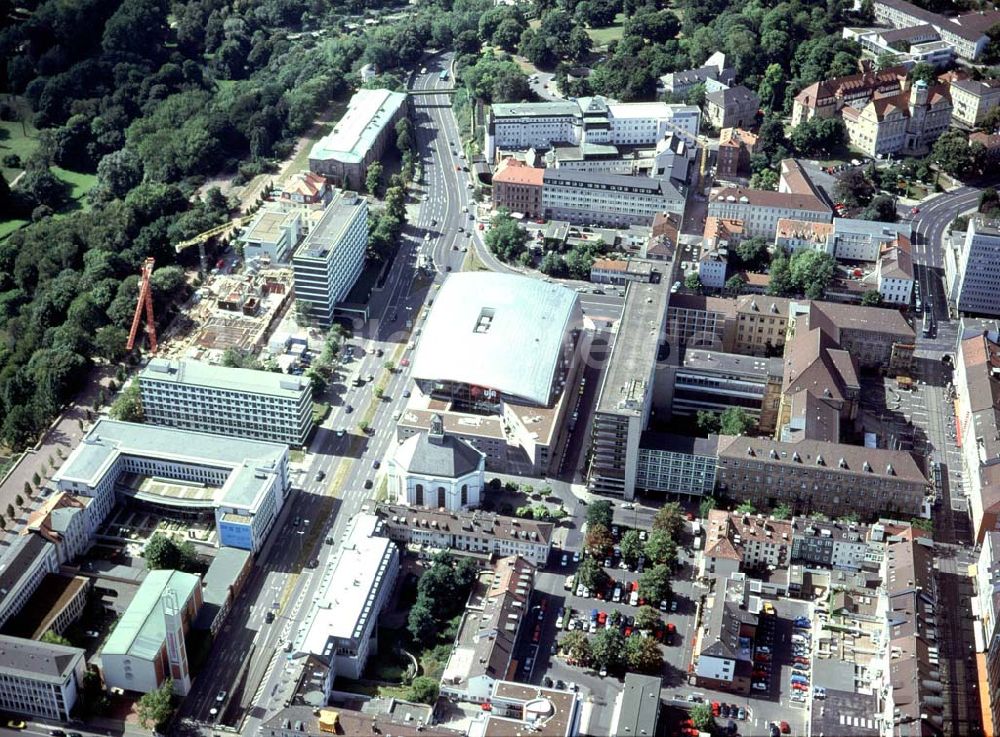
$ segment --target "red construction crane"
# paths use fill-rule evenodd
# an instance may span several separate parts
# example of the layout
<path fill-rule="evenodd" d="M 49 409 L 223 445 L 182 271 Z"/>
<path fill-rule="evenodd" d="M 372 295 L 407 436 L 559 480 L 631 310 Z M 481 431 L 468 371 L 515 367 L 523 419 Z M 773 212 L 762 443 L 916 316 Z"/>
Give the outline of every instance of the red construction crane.
<path fill-rule="evenodd" d="M 145 260 L 140 275 L 139 293 L 136 307 L 126 347 L 130 352 L 133 348 L 144 306 L 146 314 L 146 331 L 148 335 L 151 353 L 155 354 L 157 350 L 157 340 L 155 327 L 151 287 L 151 275 L 154 267 L 155 259 L 151 257 Z"/>

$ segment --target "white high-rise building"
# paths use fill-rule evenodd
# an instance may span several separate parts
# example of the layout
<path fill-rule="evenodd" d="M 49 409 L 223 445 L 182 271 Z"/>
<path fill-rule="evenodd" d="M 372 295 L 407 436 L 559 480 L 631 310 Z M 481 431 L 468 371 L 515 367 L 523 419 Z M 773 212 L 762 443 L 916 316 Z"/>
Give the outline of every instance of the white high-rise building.
<path fill-rule="evenodd" d="M 963 313 L 986 315 L 1000 315 L 1000 221 L 985 218 L 978 216 L 969 220 L 964 243 L 959 255 L 955 293 L 958 310 Z"/>
<path fill-rule="evenodd" d="M 369 233 L 367 211 L 367 200 L 353 192 L 341 192 L 328 207 L 319 221 L 295 252 L 292 258 L 295 298 L 310 303 L 310 315 L 323 326 L 332 324 L 335 306 L 346 298 L 363 270 Z"/>
<path fill-rule="evenodd" d="M 284 443 L 295 446 L 304 445 L 313 425 L 311 382 L 306 378 L 267 371 L 216 366 L 202 362 L 186 360 L 177 361 L 153 358 L 138 376 L 144 415 L 147 422 L 185 429 Z"/>

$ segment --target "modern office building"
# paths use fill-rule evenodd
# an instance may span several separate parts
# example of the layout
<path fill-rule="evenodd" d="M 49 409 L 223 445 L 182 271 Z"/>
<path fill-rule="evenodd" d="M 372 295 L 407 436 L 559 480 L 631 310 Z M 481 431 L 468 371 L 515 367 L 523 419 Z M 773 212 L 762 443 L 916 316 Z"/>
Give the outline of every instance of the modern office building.
<path fill-rule="evenodd" d="M 214 514 L 220 544 L 258 552 L 283 505 L 290 486 L 288 445 L 284 445 L 145 424 L 121 422 L 101 418 L 93 425 L 54 476 L 53 481 L 59 490 L 91 498 L 88 533 L 92 534 L 108 515 L 120 496 L 134 503 L 180 515 Z"/>
<path fill-rule="evenodd" d="M 908 28 L 894 29 L 859 27 L 843 27 L 842 37 L 856 42 L 861 46 L 863 55 L 866 60 L 876 61 L 889 55 L 893 58 L 894 65 L 911 69 L 919 63 L 928 64 L 941 70 L 952 66 L 956 56 L 954 46 L 940 39 L 940 34 L 930 25 L 925 24 Z"/>
<path fill-rule="evenodd" d="M 768 358 L 689 348 L 684 350 L 679 365 L 672 368 L 672 389 L 669 414 L 675 417 L 694 417 L 701 411 L 721 413 L 730 407 L 739 407 L 755 419 L 761 432 L 773 431 L 777 420 L 783 373 L 783 363 L 780 357 Z"/>
<path fill-rule="evenodd" d="M 17 535 L 0 557 L 0 628 L 17 615 L 37 589 L 47 574 L 57 572 L 59 564 L 56 546 L 40 535 Z"/>
<path fill-rule="evenodd" d="M 381 504 L 376 511 L 382 519 L 381 534 L 408 547 L 413 552 L 425 558 L 445 549 L 459 555 L 464 554 L 484 559 L 521 556 L 540 568 L 546 566 L 552 546 L 554 523 L 505 516 L 479 510 L 450 512 L 446 510 L 393 504 Z"/>
<path fill-rule="evenodd" d="M 746 237 L 762 237 L 770 241 L 775 238 L 779 220 L 788 219 L 827 223 L 832 222 L 833 214 L 829 206 L 820 199 L 810 194 L 789 193 L 728 187 L 714 189 L 709 197 L 708 216 L 725 219 L 742 221 Z"/>
<path fill-rule="evenodd" d="M 646 431 L 641 436 L 635 485 L 637 489 L 647 492 L 661 492 L 686 494 L 694 496 L 710 496 L 715 489 L 718 437 L 714 435 L 704 438 Z"/>
<path fill-rule="evenodd" d="M 647 177 L 639 177 L 560 169 L 546 169 L 543 174 L 542 207 L 546 218 L 552 220 L 565 220 L 572 223 L 620 226 L 637 224 L 650 226 L 657 213 L 670 212 L 683 216 L 686 198 L 669 180 Z"/>
<path fill-rule="evenodd" d="M 670 131 L 680 131 L 691 136 L 698 136 L 701 114 L 697 106 L 681 105 L 656 102 L 620 103 L 598 96 L 571 101 L 524 103 L 499 103 L 491 106 L 486 127 L 484 151 L 488 161 L 493 161 L 498 150 L 547 149 L 558 143 L 580 146 L 584 144 L 641 145 L 654 145 Z"/>
<path fill-rule="evenodd" d="M 453 650 L 444 671 L 441 682 L 441 694 L 446 697 L 468 702 L 488 703 L 495 684 L 513 675 L 510 670 L 520 626 L 526 621 L 534 582 L 535 566 L 522 557 L 507 557 L 497 561 L 493 570 L 482 574 L 475 594 L 470 597 L 460 623 Z"/>
<path fill-rule="evenodd" d="M 995 316 L 1000 315 L 1000 222 L 977 215 L 969 220 L 964 243 L 959 255 L 956 283 L 954 293 L 957 297 L 956 307 L 962 314 Z"/>
<path fill-rule="evenodd" d="M 344 115 L 334 126 L 333 130 L 314 144 L 309 154 L 309 167 L 313 172 L 321 174 L 340 186 L 358 191 L 363 187 L 368 168 L 372 162 L 380 159 L 388 142 L 394 139 L 396 123 L 406 115 L 406 93 L 380 89 L 362 89 L 355 92 Z"/>
<path fill-rule="evenodd" d="M 636 284 L 630 286 L 626 294 L 622 317 L 598 397 L 591 428 L 591 459 L 588 471 L 588 488 L 594 492 L 619 496 L 630 500 L 634 498 L 642 434 L 646 430 L 652 406 L 654 376 L 658 354 L 664 338 L 664 324 L 669 293 L 665 284 Z"/>
<path fill-rule="evenodd" d="M 929 25 L 937 31 L 943 41 L 955 48 L 957 54 L 964 59 L 975 61 L 983 54 L 989 44 L 990 38 L 987 32 L 1000 21 L 1000 11 L 993 10 L 968 12 L 950 18 L 927 10 L 905 0 L 875 0 L 873 7 L 876 23 L 898 29 Z"/>
<path fill-rule="evenodd" d="M 239 237 L 243 247 L 243 254 L 247 263 L 259 258 L 275 265 L 288 264 L 294 249 L 304 236 L 308 225 L 309 214 L 298 208 L 289 209 L 277 203 L 265 202 L 251 222 Z"/>
<path fill-rule="evenodd" d="M 309 302 L 311 317 L 324 326 L 331 325 L 337 305 L 347 297 L 363 270 L 369 233 L 367 200 L 353 192 L 339 192 L 303 242 L 295 249 L 292 259 L 295 300 Z"/>
<path fill-rule="evenodd" d="M 399 567 L 399 550 L 393 542 L 379 533 L 381 522 L 375 514 L 361 514 L 352 519 L 344 543 L 333 562 L 323 573 L 319 591 L 293 648 L 294 652 L 311 655 L 309 668 L 324 687 L 327 697 L 337 676 L 359 680 L 369 657 L 378 651 L 377 624 L 382 610 L 391 597 Z"/>
<path fill-rule="evenodd" d="M 80 575 L 74 576 L 51 572 L 45 574 L 32 596 L 26 601 L 18 615 L 9 619 L 0 633 L 14 637 L 21 637 L 29 639 L 39 639 L 50 631 L 62 635 L 69 626 L 76 622 L 84 612 L 91 589 L 91 579 Z"/>
<path fill-rule="evenodd" d="M 895 241 L 901 237 L 912 240 L 912 226 L 911 222 L 888 223 L 846 218 L 834 218 L 830 247 L 826 251 L 839 260 L 850 262 L 878 262 L 882 247 Z"/>
<path fill-rule="evenodd" d="M 545 474 L 552 461 L 576 395 L 583 320 L 576 292 L 563 286 L 519 275 L 478 272 L 451 274 L 438 292 L 425 323 L 412 366 L 415 390 L 397 425 L 397 439 L 401 441 L 420 432 L 427 432 L 435 416 L 441 417 L 446 434 L 465 440 L 486 455 L 486 468 Z"/>
<path fill-rule="evenodd" d="M 0 635 L 0 712 L 68 723 L 79 695 L 86 667 L 85 652 L 78 648 Z"/>
<path fill-rule="evenodd" d="M 388 467 L 388 497 L 400 504 L 420 507 L 428 506 L 453 512 L 478 507 L 485 490 L 484 472 L 486 456 L 465 440 L 445 431 L 443 419 L 435 415 L 427 432 L 416 433 L 398 445 Z"/>
<path fill-rule="evenodd" d="M 99 659 L 106 688 L 118 688 L 130 692 L 147 693 L 155 690 L 168 678 L 172 679 L 175 694 L 186 695 L 192 683 L 184 638 L 202 605 L 202 584 L 200 576 L 173 570 L 155 570 L 149 572 L 102 648 Z"/>
<path fill-rule="evenodd" d="M 260 370 L 216 366 L 201 361 L 152 358 L 138 376 L 145 422 L 183 429 L 303 446 L 313 427 L 312 383 L 305 377 Z"/>

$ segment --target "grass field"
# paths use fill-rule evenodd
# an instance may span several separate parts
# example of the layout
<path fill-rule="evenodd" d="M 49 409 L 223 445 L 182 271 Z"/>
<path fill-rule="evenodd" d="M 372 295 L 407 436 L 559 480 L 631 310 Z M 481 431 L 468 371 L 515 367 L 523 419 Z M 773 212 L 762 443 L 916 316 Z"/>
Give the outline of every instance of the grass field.
<path fill-rule="evenodd" d="M 38 145 L 37 131 L 29 123 L 25 123 L 25 131 L 22 131 L 22 123 L 16 122 L 0 121 L 0 160 L 10 154 L 16 154 L 23 162 L 34 152 Z M 4 166 L 2 170 L 4 176 L 9 183 L 21 172 L 21 168 L 9 168 Z"/>
<path fill-rule="evenodd" d="M 59 179 L 67 183 L 70 187 L 69 196 L 71 203 L 65 210 L 84 209 L 89 209 L 89 203 L 85 196 L 97 183 L 96 175 L 75 172 L 54 166 L 50 169 Z"/>
<path fill-rule="evenodd" d="M 625 15 L 622 13 L 617 13 L 614 24 L 605 28 L 587 29 L 587 33 L 591 38 L 595 47 L 607 46 L 608 42 L 620 40 L 623 35 L 623 27 L 625 20 Z"/>

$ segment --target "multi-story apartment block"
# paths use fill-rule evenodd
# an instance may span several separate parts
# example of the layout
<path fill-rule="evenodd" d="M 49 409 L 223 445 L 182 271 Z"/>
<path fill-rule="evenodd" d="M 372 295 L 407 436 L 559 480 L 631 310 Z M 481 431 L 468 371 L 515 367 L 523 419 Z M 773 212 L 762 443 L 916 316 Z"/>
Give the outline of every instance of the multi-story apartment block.
<path fill-rule="evenodd" d="M 540 568 L 545 566 L 551 549 L 554 524 L 500 515 L 482 511 L 451 511 L 435 508 L 382 504 L 375 511 L 382 519 L 381 533 L 392 540 L 428 553 L 440 550 L 450 550 L 458 554 L 467 553 L 473 556 L 502 558 L 510 556 L 521 556 Z"/>
<path fill-rule="evenodd" d="M 973 531 L 976 542 L 981 541 L 987 532 L 1000 529 L 1000 336 L 995 332 L 970 331 L 964 334 L 959 342 L 955 363 L 955 388 L 957 397 L 958 429 L 963 467 L 963 480 L 967 484 Z"/>
<path fill-rule="evenodd" d="M 978 693 L 981 702 L 985 734 L 996 734 L 995 726 L 1000 724 L 1000 629 L 997 622 L 1000 617 L 1000 531 L 992 530 L 984 534 L 976 567 L 974 613 L 977 618 L 976 627 L 981 629 L 982 638 L 976 638 L 978 666 L 981 673 L 985 672 L 988 688 L 981 688 Z"/>
<path fill-rule="evenodd" d="M 711 247 L 706 244 L 701 251 L 698 262 L 698 275 L 703 288 L 722 290 L 725 286 L 729 259 L 728 255 L 729 249 L 728 245 L 718 245 Z"/>
<path fill-rule="evenodd" d="M 745 355 L 770 356 L 779 354 L 785 343 L 790 312 L 794 303 L 789 299 L 778 297 L 751 295 L 745 295 L 735 299 L 735 328 L 732 333 L 733 340 L 731 352 Z"/>
<path fill-rule="evenodd" d="M 543 214 L 542 198 L 544 169 L 529 166 L 515 158 L 507 158 L 499 166 L 493 177 L 493 204 L 496 209 L 505 209 L 511 212 L 521 213 L 530 218 L 540 218 Z"/>
<path fill-rule="evenodd" d="M 959 79 L 952 82 L 950 86 L 951 98 L 953 107 L 952 116 L 954 121 L 969 128 L 978 127 L 989 112 L 1000 105 L 1000 79 L 990 79 L 981 81 L 970 79 Z"/>
<path fill-rule="evenodd" d="M 718 437 L 714 435 L 704 438 L 647 431 L 641 435 L 636 481 L 636 488 L 648 492 L 684 493 L 696 496 L 710 496 L 715 488 Z"/>
<path fill-rule="evenodd" d="M 699 687 L 741 694 L 750 694 L 753 647 L 759 616 L 750 610 L 750 589 L 745 574 L 735 573 L 729 576 L 716 578 L 717 583 L 715 592 L 703 616 L 704 625 L 696 631 L 693 649 L 695 660 L 693 669 L 696 683 Z"/>
<path fill-rule="evenodd" d="M 899 29 L 925 25 L 929 25 L 937 31 L 942 41 L 952 46 L 960 57 L 974 61 L 982 55 L 989 43 L 988 31 L 1000 21 L 1000 11 L 995 10 L 970 12 L 952 17 L 947 17 L 924 9 L 904 0 L 874 0 L 874 15 L 877 23 Z"/>
<path fill-rule="evenodd" d="M 850 144 L 870 156 L 883 156 L 889 154 L 924 152 L 947 129 L 951 121 L 952 105 L 948 86 L 941 84 L 930 87 L 924 80 L 917 80 L 910 88 L 894 96 L 876 97 L 860 108 L 846 106 L 841 112 Z"/>
<path fill-rule="evenodd" d="M 11 543 L 0 557 L 0 628 L 18 614 L 38 587 L 47 574 L 57 571 L 59 566 L 56 546 L 40 535 L 18 535 Z"/>
<path fill-rule="evenodd" d="M 773 570 L 788 565 L 792 548 L 792 523 L 786 520 L 779 520 L 759 515 L 732 513 L 721 510 L 711 510 L 708 515 L 705 547 L 699 573 L 703 577 L 718 577 L 727 578 L 738 571 L 762 568 Z"/>
<path fill-rule="evenodd" d="M 87 508 L 88 534 L 92 535 L 110 512 L 119 495 L 190 513 L 197 509 L 214 514 L 221 544 L 256 552 L 260 549 L 284 502 L 290 486 L 288 445 L 184 430 L 148 424 L 120 422 L 101 418 L 95 423 L 56 473 L 53 480 L 58 490 L 92 498 Z"/>
<path fill-rule="evenodd" d="M 153 358 L 140 373 L 138 378 L 145 420 L 150 423 L 185 429 L 289 444 L 295 446 L 304 446 L 313 424 L 312 384 L 307 378 L 268 371 L 217 366 L 198 361 Z"/>
<path fill-rule="evenodd" d="M 902 236 L 908 240 L 912 238 L 912 227 L 910 223 L 888 223 L 846 218 L 834 218 L 832 238 L 827 252 L 839 260 L 851 262 L 878 262 L 883 245 L 892 243 Z"/>
<path fill-rule="evenodd" d="M 626 259 L 596 259 L 591 268 L 590 281 L 596 284 L 610 284 L 624 287 L 630 282 L 650 283 L 654 275 L 660 273 L 653 268 L 652 262 L 630 258 Z"/>
<path fill-rule="evenodd" d="M 792 111 L 792 125 L 797 126 L 814 118 L 829 118 L 840 114 L 843 108 L 850 106 L 861 109 L 875 97 L 891 96 L 902 91 L 906 76 L 906 67 L 896 66 L 876 72 L 870 62 L 865 61 L 861 63 L 862 72 L 858 74 L 824 80 L 812 84 L 803 89 L 794 99 Z"/>
<path fill-rule="evenodd" d="M 743 221 L 745 234 L 749 237 L 762 237 L 770 241 L 775 238 L 779 219 L 790 219 L 829 223 L 833 219 L 832 209 L 821 200 L 810 194 L 786 193 L 730 187 L 714 189 L 709 197 L 708 216 Z"/>
<path fill-rule="evenodd" d="M 875 275 L 876 285 L 885 305 L 907 306 L 911 303 L 914 285 L 914 270 L 909 239 L 901 235 L 894 241 L 883 246 L 876 267 Z"/>
<path fill-rule="evenodd" d="M 684 215 L 685 198 L 669 180 L 558 169 L 546 169 L 543 174 L 542 205 L 546 217 L 575 223 L 619 226 L 636 224 L 650 225 L 655 215 L 664 211 Z"/>
<path fill-rule="evenodd" d="M 486 127 L 484 151 L 488 160 L 494 160 L 498 149 L 519 150 L 549 148 L 558 143 L 579 146 L 583 144 L 654 145 L 670 131 L 679 131 L 692 136 L 698 136 L 701 113 L 696 106 L 652 102 L 620 103 L 596 95 L 568 102 L 506 103 L 491 106 Z"/>
<path fill-rule="evenodd" d="M 727 127 L 721 130 L 716 166 L 717 177 L 723 179 L 749 176 L 749 167 L 750 157 L 757 152 L 758 144 L 758 137 L 750 131 L 740 128 Z"/>
<path fill-rule="evenodd" d="M 622 317 L 599 394 L 592 424 L 592 454 L 588 475 L 588 487 L 595 492 L 634 498 L 641 437 L 647 426 L 652 406 L 654 376 L 658 351 L 663 340 L 667 301 L 669 294 L 665 284 L 636 284 L 630 286 L 627 292 Z"/>
<path fill-rule="evenodd" d="M 803 439 L 797 442 L 784 442 L 758 438 L 721 436 L 719 443 L 719 465 L 717 473 L 717 488 L 729 498 L 748 499 L 759 506 L 773 507 L 781 503 L 789 505 L 796 512 L 816 511 L 835 516 L 848 507 L 861 516 L 871 517 L 884 513 L 915 515 L 920 513 L 929 485 L 919 461 L 909 452 L 867 448 L 838 443 Z"/>
<path fill-rule="evenodd" d="M 381 520 L 374 514 L 361 514 L 352 519 L 343 544 L 323 581 L 303 626 L 293 643 L 293 652 L 311 655 L 309 667 L 328 697 L 336 677 L 359 679 L 369 658 L 378 651 L 376 627 L 381 611 L 391 598 L 399 568 L 399 549 L 392 541 L 380 534 Z"/>
<path fill-rule="evenodd" d="M 873 550 L 881 550 L 881 543 L 869 540 L 869 530 L 867 526 L 855 523 L 833 522 L 826 522 L 800 517 L 792 520 L 792 540 L 791 561 L 811 566 L 818 566 L 843 570 L 859 570 L 873 561 Z M 874 558 L 881 557 L 876 551 Z"/>
<path fill-rule="evenodd" d="M 957 282 L 954 289 L 957 310 L 965 314 L 1000 316 L 1000 221 L 976 216 L 969 221 L 963 246 L 960 252 L 957 267 Z"/>
<path fill-rule="evenodd" d="M 942 641 L 937 622 L 943 602 L 938 596 L 933 544 L 929 538 L 901 535 L 888 538 L 883 569 L 883 578 L 886 597 L 881 668 L 883 687 L 882 711 L 877 717 L 886 726 L 885 734 L 900 735 L 936 735 L 942 733 L 944 703 L 941 695 L 944 689 L 941 676 L 940 651 Z"/>
<path fill-rule="evenodd" d="M 773 431 L 776 423 L 782 383 L 783 365 L 781 358 L 766 358 L 699 349 L 689 348 L 684 350 L 681 364 L 672 370 L 673 382 L 670 407 L 672 416 L 693 416 L 702 411 L 720 413 L 729 407 L 739 407 L 756 419 L 761 432 Z"/>
<path fill-rule="evenodd" d="M 505 678 L 511 663 L 521 624 L 525 621 L 534 583 L 535 565 L 522 557 L 508 557 L 497 561 L 493 571 L 484 573 L 480 580 L 485 590 L 480 596 L 470 598 L 459 626 L 454 649 L 443 673 L 441 684 L 441 694 L 447 697 L 474 703 L 488 702 L 495 684 Z"/>
<path fill-rule="evenodd" d="M 86 669 L 85 652 L 80 648 L 0 635 L 0 710 L 12 714 L 27 716 L 59 722 L 68 722 L 75 707 Z"/>
<path fill-rule="evenodd" d="M 312 171 L 327 177 L 339 186 L 359 191 L 363 187 L 368 168 L 372 162 L 379 160 L 387 144 L 395 135 L 395 124 L 406 115 L 406 93 L 380 89 L 367 89 L 361 88 L 354 94 L 344 115 L 335 125 L 332 131 L 314 144 L 309 154 L 309 167 Z"/>
<path fill-rule="evenodd" d="M 307 237 L 295 251 L 292 258 L 295 298 L 310 304 L 310 316 L 324 326 L 332 324 L 335 309 L 347 296 L 363 270 L 369 234 L 367 200 L 352 192 L 341 192 L 330 204 Z"/>

